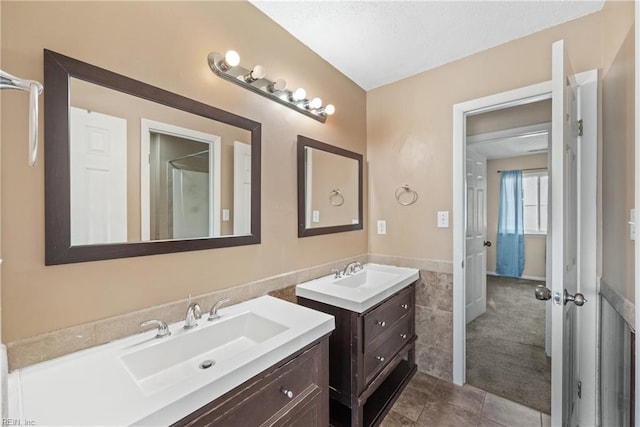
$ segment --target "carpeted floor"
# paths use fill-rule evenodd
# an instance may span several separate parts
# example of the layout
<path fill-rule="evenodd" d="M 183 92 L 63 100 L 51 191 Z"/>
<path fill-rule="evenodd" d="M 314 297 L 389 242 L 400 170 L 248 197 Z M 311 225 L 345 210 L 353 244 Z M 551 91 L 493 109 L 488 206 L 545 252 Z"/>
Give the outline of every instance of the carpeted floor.
<path fill-rule="evenodd" d="M 534 288 L 543 282 L 492 276 L 487 276 L 487 311 L 467 325 L 466 348 L 467 383 L 478 388 L 519 403 L 549 415 L 551 404 L 551 359 L 547 357 L 544 350 L 545 338 L 545 303 L 535 299 Z"/>

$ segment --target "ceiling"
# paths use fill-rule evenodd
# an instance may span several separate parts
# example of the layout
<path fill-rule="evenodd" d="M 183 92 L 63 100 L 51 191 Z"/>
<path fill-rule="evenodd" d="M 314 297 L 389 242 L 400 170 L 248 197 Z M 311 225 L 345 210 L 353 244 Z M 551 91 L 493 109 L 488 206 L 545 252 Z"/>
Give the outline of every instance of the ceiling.
<path fill-rule="evenodd" d="M 547 154 L 548 150 L 548 142 L 549 136 L 547 131 L 535 132 L 510 137 L 494 139 L 468 144 L 468 149 L 473 151 L 488 159 L 494 159 L 516 157 L 537 154 Z"/>
<path fill-rule="evenodd" d="M 326 1 L 290 1 L 250 0 L 256 7 L 365 90 L 371 90 L 472 54 L 600 10 L 605 0 L 501 1 Z"/>

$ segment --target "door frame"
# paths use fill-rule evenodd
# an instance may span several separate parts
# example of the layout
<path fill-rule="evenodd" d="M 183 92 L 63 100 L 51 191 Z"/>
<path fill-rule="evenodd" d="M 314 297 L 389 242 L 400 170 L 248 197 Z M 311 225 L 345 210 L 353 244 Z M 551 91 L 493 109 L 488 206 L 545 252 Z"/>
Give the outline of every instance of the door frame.
<path fill-rule="evenodd" d="M 220 225 L 221 177 L 221 137 L 211 134 L 148 119 L 142 118 L 140 122 L 141 135 L 140 180 L 140 209 L 141 241 L 149 241 L 151 232 L 150 227 L 150 137 L 151 132 L 178 137 L 204 143 L 209 145 L 210 195 L 210 216 L 209 220 L 210 226 L 209 236 L 202 236 L 207 237 L 220 236 Z"/>
<path fill-rule="evenodd" d="M 635 198 L 634 203 L 636 211 L 636 228 L 637 226 L 638 210 L 640 207 L 640 27 L 640 6 L 635 2 L 635 90 L 635 173 Z M 640 330 L 640 317 L 638 314 L 638 308 L 640 308 L 640 239 L 636 238 L 634 246 L 635 252 L 635 266 L 634 270 L 635 274 L 635 328 L 636 332 L 635 339 L 635 347 L 636 351 L 635 362 L 635 374 L 634 383 L 635 403 L 635 422 L 637 426 L 639 420 L 638 413 L 640 410 L 640 393 L 638 393 L 640 385 L 640 354 L 637 350 L 640 346 L 640 334 L 636 333 Z"/>
<path fill-rule="evenodd" d="M 465 258 L 466 249 L 464 240 L 466 211 L 465 190 L 466 117 L 474 115 L 543 100 L 551 98 L 551 81 L 546 81 L 453 105 L 453 236 L 454 240 L 453 271 L 453 383 L 460 385 L 465 384 L 466 370 L 466 360 L 465 283 L 465 272 L 463 263 Z M 593 354 L 593 369 L 588 371 L 594 373 L 587 383 L 593 387 L 589 394 L 589 400 L 593 399 L 592 410 L 595 414 L 595 387 L 597 375 L 597 367 L 595 363 L 595 357 L 597 350 L 597 338 L 594 324 L 594 334 L 589 354 Z M 596 116 L 589 122 L 596 130 L 586 145 L 584 137 L 582 147 L 588 147 L 590 159 L 597 160 L 598 122 L 596 107 L 595 112 Z M 597 69 L 575 75 L 580 86 L 591 83 L 589 90 L 595 90 L 597 100 L 598 81 Z M 588 240 L 586 252 L 596 254 L 596 214 L 588 218 L 589 224 L 581 223 L 582 229 L 589 229 L 593 238 Z M 586 287 L 585 291 L 597 293 L 597 279 L 594 265 L 591 279 L 582 281 Z M 587 188 L 583 188 L 587 199 L 582 199 L 582 203 L 590 202 L 597 203 L 596 197 L 597 177 L 593 178 L 588 185 L 594 185 L 593 192 L 588 195 Z M 597 162 L 590 170 L 597 170 Z M 595 302 L 591 307 L 596 308 Z M 583 391 L 589 387 L 583 387 Z"/>

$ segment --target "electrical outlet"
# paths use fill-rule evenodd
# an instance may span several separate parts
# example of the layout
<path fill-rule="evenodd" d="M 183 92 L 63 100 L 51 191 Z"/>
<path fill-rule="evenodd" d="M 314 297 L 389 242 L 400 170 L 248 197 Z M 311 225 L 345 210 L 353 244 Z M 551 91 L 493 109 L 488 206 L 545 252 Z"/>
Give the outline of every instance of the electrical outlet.
<path fill-rule="evenodd" d="M 437 214 L 437 227 L 440 228 L 448 228 L 449 226 L 449 212 L 447 211 L 438 211 Z"/>
<path fill-rule="evenodd" d="M 229 209 L 223 209 L 222 212 L 222 220 L 225 221 L 229 221 L 230 219 L 230 213 Z"/>
<path fill-rule="evenodd" d="M 312 213 L 312 222 L 315 223 L 319 223 L 320 221 L 320 212 L 317 210 L 313 210 Z"/>
<path fill-rule="evenodd" d="M 386 233 L 386 221 L 384 220 L 378 220 L 377 223 L 377 234 L 381 235 L 385 235 Z"/>

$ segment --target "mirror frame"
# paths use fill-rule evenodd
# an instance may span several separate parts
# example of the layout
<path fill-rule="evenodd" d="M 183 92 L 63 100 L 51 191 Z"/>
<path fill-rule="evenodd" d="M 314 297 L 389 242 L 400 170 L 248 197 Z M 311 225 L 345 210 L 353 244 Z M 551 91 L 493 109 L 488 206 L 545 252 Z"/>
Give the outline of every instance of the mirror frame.
<path fill-rule="evenodd" d="M 52 265 L 170 253 L 257 244 L 261 243 L 261 124 L 257 122 L 188 98 L 49 50 L 44 49 L 44 82 L 46 89 L 44 97 L 45 175 L 45 265 Z M 222 237 L 131 242 L 71 246 L 70 241 L 70 171 L 69 124 L 70 80 L 71 76 L 92 83 L 150 101 L 247 130 L 251 132 L 251 173 L 252 177 L 251 200 L 251 233 L 247 235 Z"/>
<path fill-rule="evenodd" d="M 297 136 L 297 170 L 298 192 L 298 237 L 305 237 L 329 234 L 363 229 L 363 155 L 300 135 Z M 312 228 L 306 228 L 306 205 L 305 201 L 306 197 L 306 185 L 305 150 L 306 147 L 317 149 L 337 155 L 353 159 L 358 162 L 358 224 L 350 224 Z"/>

